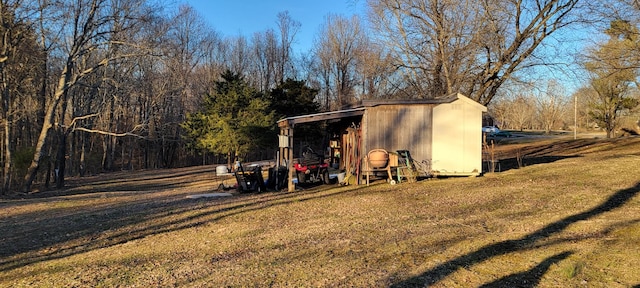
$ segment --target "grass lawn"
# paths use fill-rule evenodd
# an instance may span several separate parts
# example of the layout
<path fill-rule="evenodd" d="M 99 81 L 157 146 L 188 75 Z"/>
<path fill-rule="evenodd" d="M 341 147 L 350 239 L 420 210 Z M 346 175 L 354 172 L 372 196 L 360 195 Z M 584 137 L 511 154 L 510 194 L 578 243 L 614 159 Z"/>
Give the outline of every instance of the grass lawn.
<path fill-rule="evenodd" d="M 244 287 L 249 286 L 336 287 L 633 287 L 640 283 L 640 138 L 614 139 L 545 140 L 540 142 L 502 145 L 495 149 L 504 163 L 514 163 L 512 157 L 522 157 L 523 167 L 505 165 L 501 172 L 474 178 L 435 179 L 392 186 L 385 183 L 368 186 L 322 186 L 292 193 L 278 192 L 236 195 L 232 197 L 189 199 L 188 195 L 212 192 L 221 183 L 212 166 L 156 171 L 126 172 L 68 180 L 69 189 L 29 195 L 21 199 L 0 199 L 0 287 Z"/>

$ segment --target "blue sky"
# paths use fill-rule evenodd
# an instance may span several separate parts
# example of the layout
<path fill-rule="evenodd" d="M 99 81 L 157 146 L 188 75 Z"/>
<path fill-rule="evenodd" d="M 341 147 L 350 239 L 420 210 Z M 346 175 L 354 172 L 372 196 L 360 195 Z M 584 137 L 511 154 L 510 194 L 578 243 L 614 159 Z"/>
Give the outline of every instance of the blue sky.
<path fill-rule="evenodd" d="M 288 11 L 292 19 L 300 22 L 301 26 L 296 38 L 297 43 L 294 43 L 293 51 L 305 52 L 312 47 L 313 39 L 326 15 L 333 14 L 348 16 L 361 13 L 366 0 L 182 0 L 186 3 L 194 7 L 205 20 L 218 32 L 225 36 L 232 36 L 243 35 L 249 38 L 256 32 L 262 32 L 270 28 L 277 30 L 277 13 L 284 11 Z"/>

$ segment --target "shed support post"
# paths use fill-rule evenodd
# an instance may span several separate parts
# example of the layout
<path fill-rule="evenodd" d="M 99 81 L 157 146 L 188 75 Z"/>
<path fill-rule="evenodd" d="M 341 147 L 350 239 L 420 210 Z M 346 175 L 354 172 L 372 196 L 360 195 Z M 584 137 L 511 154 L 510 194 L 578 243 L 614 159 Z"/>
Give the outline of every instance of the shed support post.
<path fill-rule="evenodd" d="M 288 158 L 289 159 L 288 166 L 288 192 L 294 192 L 295 190 L 295 185 L 293 182 L 293 177 L 295 168 L 294 165 L 293 161 L 294 155 L 294 146 L 293 131 L 293 127 L 288 128 L 288 133 L 287 135 L 289 139 Z"/>
<path fill-rule="evenodd" d="M 280 132 L 281 137 L 286 137 L 286 145 L 281 145 L 285 143 L 281 143 L 280 148 L 279 147 L 280 153 L 281 163 L 287 167 L 288 175 L 288 191 L 291 192 L 295 191 L 295 185 L 293 182 L 294 169 L 295 169 L 293 162 L 293 154 L 294 149 L 293 144 L 294 144 L 293 137 L 293 126 L 287 126 L 285 127 L 281 127 Z"/>

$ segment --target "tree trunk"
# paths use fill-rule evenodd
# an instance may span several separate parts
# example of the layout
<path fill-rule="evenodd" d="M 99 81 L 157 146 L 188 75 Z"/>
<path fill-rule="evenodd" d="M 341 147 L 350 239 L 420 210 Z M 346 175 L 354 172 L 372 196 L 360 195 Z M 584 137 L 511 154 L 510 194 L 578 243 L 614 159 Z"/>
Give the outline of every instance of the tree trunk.
<path fill-rule="evenodd" d="M 128 170 L 126 165 L 125 162 L 126 159 L 124 158 L 128 158 L 126 156 L 126 147 L 124 139 L 123 140 L 121 144 L 121 169 L 119 170 Z"/>
<path fill-rule="evenodd" d="M 611 107 L 615 107 L 615 105 L 609 104 L 609 110 L 605 115 L 605 122 L 606 138 L 608 139 L 613 138 L 616 125 L 616 121 L 615 117 L 616 109 L 615 109 Z"/>
<path fill-rule="evenodd" d="M 59 120 L 60 125 L 57 126 L 55 130 L 58 131 L 58 138 L 59 136 L 56 158 L 56 188 L 59 189 L 63 188 L 65 183 L 66 165 L 67 139 L 71 128 L 64 128 L 64 126 L 60 126 L 66 124 L 66 112 L 68 104 L 68 89 L 65 89 L 61 96 L 60 100 L 61 106 Z"/>
<path fill-rule="evenodd" d="M 11 180 L 12 151 L 11 142 L 11 127 L 12 117 L 9 111 L 11 102 L 10 97 L 11 96 L 5 68 L 5 63 L 3 62 L 0 67 L 0 74 L 2 78 L 2 116 L 4 120 L 4 139 L 3 143 L 4 161 L 2 193 L 3 196 L 8 193 L 10 188 Z"/>
<path fill-rule="evenodd" d="M 128 152 L 128 161 L 127 165 L 128 169 L 132 171 L 134 170 L 133 165 L 134 150 L 135 140 L 133 139 L 129 139 Z"/>
<path fill-rule="evenodd" d="M 31 192 L 31 187 L 39 169 L 41 160 L 44 154 L 43 148 L 48 140 L 49 132 L 53 125 L 54 121 L 55 112 L 61 100 L 67 91 L 69 81 L 71 76 L 73 65 L 69 58 L 67 64 L 64 68 L 58 81 L 58 84 L 55 91 L 54 96 L 49 106 L 46 111 L 42 128 L 37 141 L 34 156 L 25 176 L 24 192 Z"/>
<path fill-rule="evenodd" d="M 107 171 L 113 171 L 114 165 L 114 156 L 115 152 L 116 136 L 106 135 L 104 137 L 103 167 L 103 169 Z M 112 96 L 109 103 L 109 110 L 107 122 L 107 131 L 114 131 L 115 113 L 114 108 L 115 110 L 115 100 Z"/>
<path fill-rule="evenodd" d="M 150 144 L 149 146 L 150 141 L 148 140 L 142 140 L 144 141 L 143 154 L 143 166 L 142 164 L 143 169 L 148 169 L 149 167 L 150 155 Z"/>
<path fill-rule="evenodd" d="M 79 173 L 80 177 L 84 177 L 86 174 L 86 135 L 82 134 L 81 137 L 80 142 L 81 147 L 79 163 Z"/>
<path fill-rule="evenodd" d="M 60 189 L 64 187 L 64 176 L 66 172 L 66 153 L 67 135 L 63 129 L 57 129 L 59 138 L 58 142 L 58 146 L 56 156 L 56 165 L 55 172 L 56 170 L 55 176 L 56 188 Z"/>
<path fill-rule="evenodd" d="M 5 161 L 4 167 L 3 174 L 4 172 L 3 183 L 2 194 L 4 195 L 8 193 L 10 189 L 11 185 L 11 170 L 13 162 L 12 156 L 12 152 L 10 132 L 11 120 L 6 118 L 5 117 L 4 146 L 4 163 Z"/>

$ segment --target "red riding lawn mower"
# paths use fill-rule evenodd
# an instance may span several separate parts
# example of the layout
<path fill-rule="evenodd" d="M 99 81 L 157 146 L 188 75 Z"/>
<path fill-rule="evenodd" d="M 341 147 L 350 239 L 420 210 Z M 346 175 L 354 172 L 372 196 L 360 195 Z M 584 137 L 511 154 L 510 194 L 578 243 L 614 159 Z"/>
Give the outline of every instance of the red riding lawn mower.
<path fill-rule="evenodd" d="M 311 148 L 307 148 L 299 162 L 294 164 L 294 167 L 296 171 L 296 175 L 299 183 L 314 183 L 321 182 L 325 184 L 329 184 L 329 175 L 328 170 L 329 164 L 324 162 L 324 157 L 315 153 Z"/>

